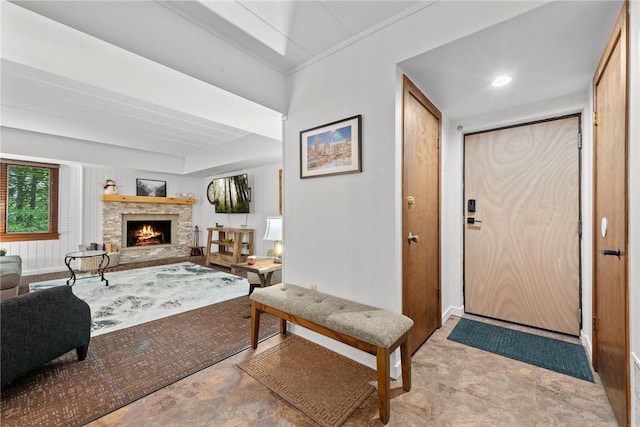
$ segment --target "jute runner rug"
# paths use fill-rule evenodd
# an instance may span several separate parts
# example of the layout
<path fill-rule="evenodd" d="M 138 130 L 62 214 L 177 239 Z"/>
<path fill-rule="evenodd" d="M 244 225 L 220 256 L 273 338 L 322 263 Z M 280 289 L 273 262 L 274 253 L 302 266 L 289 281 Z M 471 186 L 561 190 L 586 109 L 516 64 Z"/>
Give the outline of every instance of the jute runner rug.
<path fill-rule="evenodd" d="M 342 425 L 355 410 L 362 404 L 376 388 L 372 385 L 377 379 L 375 371 L 359 363 L 300 337 L 293 336 L 280 344 L 252 358 L 238 366 L 265 386 L 314 421 L 323 426 L 330 427 Z"/>
<path fill-rule="evenodd" d="M 48 364 L 24 379 L 13 383 L 1 390 L 1 426 L 63 426 L 84 424 L 243 350 L 249 347 L 250 320 L 243 318 L 249 308 L 249 298 L 245 296 L 91 338 L 87 360 L 78 363 L 74 350 Z M 261 316 L 261 340 L 280 331 L 278 320 L 271 316 Z"/>

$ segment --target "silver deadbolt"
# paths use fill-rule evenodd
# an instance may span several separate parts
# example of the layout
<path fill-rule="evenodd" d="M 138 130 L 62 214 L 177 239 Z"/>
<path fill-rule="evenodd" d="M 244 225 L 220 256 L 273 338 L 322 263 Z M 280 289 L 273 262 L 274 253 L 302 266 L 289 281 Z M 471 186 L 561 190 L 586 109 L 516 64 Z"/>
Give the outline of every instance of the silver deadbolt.
<path fill-rule="evenodd" d="M 408 238 L 408 243 L 411 244 L 412 242 L 417 243 L 419 242 L 419 236 L 417 235 L 413 235 L 410 231 L 407 240 Z"/>

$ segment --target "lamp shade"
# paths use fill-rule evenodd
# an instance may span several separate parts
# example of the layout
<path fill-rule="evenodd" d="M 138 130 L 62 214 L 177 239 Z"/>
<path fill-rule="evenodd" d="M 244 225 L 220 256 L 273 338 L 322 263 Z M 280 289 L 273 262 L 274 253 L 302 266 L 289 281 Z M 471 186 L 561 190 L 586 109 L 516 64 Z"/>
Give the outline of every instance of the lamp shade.
<path fill-rule="evenodd" d="M 270 241 L 282 241 L 282 217 L 267 217 L 267 222 L 266 231 L 263 239 Z"/>

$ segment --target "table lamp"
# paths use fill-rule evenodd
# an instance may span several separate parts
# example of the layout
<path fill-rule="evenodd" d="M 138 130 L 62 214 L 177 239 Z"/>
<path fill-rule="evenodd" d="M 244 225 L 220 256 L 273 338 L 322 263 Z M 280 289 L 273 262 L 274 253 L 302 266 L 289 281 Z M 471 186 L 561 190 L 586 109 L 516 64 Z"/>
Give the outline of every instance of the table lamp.
<path fill-rule="evenodd" d="M 283 250 L 282 241 L 282 217 L 267 217 L 267 222 L 266 231 L 263 239 L 269 241 L 274 241 L 274 263 L 282 263 L 282 254 Z"/>

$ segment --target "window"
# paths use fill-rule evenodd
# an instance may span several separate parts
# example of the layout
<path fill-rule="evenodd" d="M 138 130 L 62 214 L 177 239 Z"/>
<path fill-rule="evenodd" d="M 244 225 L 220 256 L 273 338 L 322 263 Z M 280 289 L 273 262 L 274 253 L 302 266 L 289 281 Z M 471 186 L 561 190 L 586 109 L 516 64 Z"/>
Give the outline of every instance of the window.
<path fill-rule="evenodd" d="M 0 224 L 0 240 L 6 241 L 52 240 L 58 238 L 58 178 L 59 172 L 58 165 L 7 160 L 0 160 L 0 167 L 0 213 L 2 220 Z"/>

